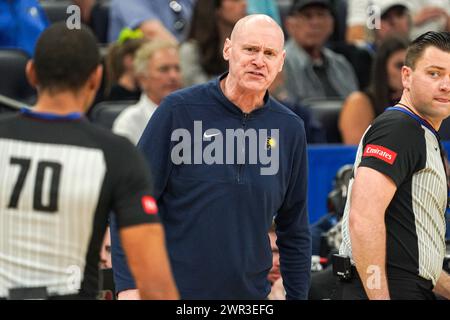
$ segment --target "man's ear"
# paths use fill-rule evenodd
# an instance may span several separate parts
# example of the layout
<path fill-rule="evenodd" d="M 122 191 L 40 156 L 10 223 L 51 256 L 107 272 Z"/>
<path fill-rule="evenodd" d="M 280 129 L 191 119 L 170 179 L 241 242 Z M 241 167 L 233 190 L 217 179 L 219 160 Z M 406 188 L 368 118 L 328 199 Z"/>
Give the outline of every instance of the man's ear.
<path fill-rule="evenodd" d="M 411 78 L 413 70 L 409 67 L 407 66 L 403 66 L 401 71 L 402 81 L 402 82 L 404 89 L 408 89 L 409 90 L 411 86 Z"/>
<path fill-rule="evenodd" d="M 225 41 L 223 51 L 223 57 L 225 61 L 229 61 L 231 46 L 231 41 L 228 37 Z"/>
<path fill-rule="evenodd" d="M 38 84 L 35 68 L 33 60 L 28 60 L 25 71 L 27 79 L 30 85 L 34 88 L 36 88 Z"/>
<path fill-rule="evenodd" d="M 102 65 L 98 65 L 96 69 L 92 72 L 90 77 L 88 81 L 88 85 L 89 89 L 97 91 L 99 89 L 102 82 L 103 71 L 103 67 Z"/>
<path fill-rule="evenodd" d="M 279 72 L 281 72 L 283 68 L 285 60 L 286 55 L 286 51 L 284 49 L 282 52 L 282 59 L 280 67 L 278 71 Z"/>

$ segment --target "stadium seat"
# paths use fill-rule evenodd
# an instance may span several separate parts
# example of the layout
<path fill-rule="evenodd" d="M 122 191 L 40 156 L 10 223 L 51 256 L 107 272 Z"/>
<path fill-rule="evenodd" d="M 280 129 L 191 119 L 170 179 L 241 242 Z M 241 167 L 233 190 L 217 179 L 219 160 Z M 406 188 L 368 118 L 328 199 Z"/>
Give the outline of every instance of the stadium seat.
<path fill-rule="evenodd" d="M 53 23 L 66 20 L 69 16 L 69 14 L 67 14 L 67 7 L 73 4 L 72 1 L 68 1 L 64 0 L 65 1 L 41 1 L 41 5 L 45 12 L 50 23 Z"/>
<path fill-rule="evenodd" d="M 111 129 L 115 119 L 126 107 L 136 104 L 137 101 L 123 100 L 125 101 L 104 101 L 96 104 L 90 112 L 89 117 L 92 122 L 109 129 Z"/>
<path fill-rule="evenodd" d="M 310 99 L 304 102 L 310 109 L 312 114 L 315 119 L 321 123 L 326 132 L 327 143 L 341 143 L 342 139 L 338 127 L 338 120 L 340 112 L 342 107 L 343 101 L 342 99 Z"/>
<path fill-rule="evenodd" d="M 29 101 L 35 94 L 34 90 L 31 87 L 26 79 L 25 70 L 26 65 L 29 58 L 25 52 L 17 49 L 0 49 L 0 94 L 16 100 Z"/>

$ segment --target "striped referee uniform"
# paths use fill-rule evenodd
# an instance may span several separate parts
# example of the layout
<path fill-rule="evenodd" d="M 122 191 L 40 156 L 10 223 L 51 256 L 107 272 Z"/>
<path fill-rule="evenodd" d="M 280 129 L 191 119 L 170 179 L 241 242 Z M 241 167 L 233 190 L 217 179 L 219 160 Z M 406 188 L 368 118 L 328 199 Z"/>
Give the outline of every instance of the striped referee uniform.
<path fill-rule="evenodd" d="M 414 286 L 415 282 L 425 286 L 428 291 L 435 285 L 442 270 L 445 251 L 445 213 L 447 202 L 447 187 L 446 176 L 439 137 L 430 125 L 407 110 L 398 108 L 390 108 L 375 120 L 365 133 L 359 146 L 354 167 L 368 167 L 376 170 L 391 178 L 398 188 L 387 209 L 385 217 L 386 233 L 386 266 L 388 283 L 390 290 L 395 289 L 396 280 L 402 279 Z M 352 257 L 352 248 L 349 230 L 349 215 L 353 178 L 349 186 L 349 193 L 343 218 L 343 240 L 339 253 Z"/>
<path fill-rule="evenodd" d="M 0 298 L 7 298 L 10 289 L 24 287 L 46 287 L 49 296 L 77 295 L 86 298 L 94 298 L 98 290 L 98 270 L 99 252 L 106 228 L 108 214 L 112 210 L 117 213 L 118 224 L 123 227 L 144 223 L 159 222 L 150 197 L 150 180 L 143 160 L 132 144 L 125 139 L 90 124 L 79 114 L 60 116 L 25 111 L 20 114 L 0 118 Z"/>

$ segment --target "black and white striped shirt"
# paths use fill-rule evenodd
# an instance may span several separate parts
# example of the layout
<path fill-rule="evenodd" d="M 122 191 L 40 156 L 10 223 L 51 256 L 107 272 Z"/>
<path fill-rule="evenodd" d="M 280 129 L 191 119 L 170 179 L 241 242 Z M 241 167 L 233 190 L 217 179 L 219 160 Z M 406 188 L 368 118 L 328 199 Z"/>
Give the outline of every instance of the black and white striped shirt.
<path fill-rule="evenodd" d="M 117 213 L 118 224 L 122 227 L 143 223 L 151 223 L 159 221 L 152 203 L 150 181 L 144 162 L 133 145 L 125 139 L 90 124 L 80 116 L 59 117 L 27 112 L 29 113 L 7 116 L 0 119 L 0 297 L 7 297 L 9 288 L 46 286 L 50 295 L 78 294 L 94 297 L 98 288 L 98 270 L 99 252 L 106 226 L 108 214 L 112 210 Z"/>
<path fill-rule="evenodd" d="M 372 168 L 390 177 L 397 186 L 397 190 L 386 211 L 385 219 L 386 229 L 386 263 L 388 279 L 392 275 L 406 276 L 410 275 L 418 276 L 431 281 L 435 284 L 442 270 L 445 248 L 445 213 L 447 202 L 447 188 L 446 175 L 443 160 L 441 156 L 441 148 L 438 138 L 426 124 L 415 119 L 409 114 L 396 110 L 388 110 L 378 117 L 367 130 L 362 139 L 357 152 L 354 169 L 362 166 Z M 349 231 L 349 214 L 351 198 L 352 179 L 349 186 L 349 193 L 343 218 L 343 241 L 339 253 L 352 256 L 352 249 Z"/>

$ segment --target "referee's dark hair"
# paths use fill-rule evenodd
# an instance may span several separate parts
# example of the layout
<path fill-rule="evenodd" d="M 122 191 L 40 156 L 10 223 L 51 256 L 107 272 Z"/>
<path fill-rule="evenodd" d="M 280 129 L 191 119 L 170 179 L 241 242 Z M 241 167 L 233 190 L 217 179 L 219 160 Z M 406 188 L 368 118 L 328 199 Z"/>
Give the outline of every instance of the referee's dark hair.
<path fill-rule="evenodd" d="M 36 72 L 37 81 L 41 90 L 49 90 L 55 92 L 68 89 L 76 91 L 84 85 L 92 73 L 100 63 L 100 54 L 96 38 L 88 27 L 83 24 L 80 29 L 68 29 L 64 21 L 52 25 L 44 31 L 38 39 L 33 60 Z"/>
<path fill-rule="evenodd" d="M 423 53 L 428 47 L 432 46 L 446 52 L 450 52 L 450 32 L 438 32 L 430 31 L 423 34 L 418 37 L 412 42 L 408 48 L 406 55 L 405 61 L 405 65 L 409 67 L 414 70 L 416 65 L 417 60 L 421 57 Z"/>

